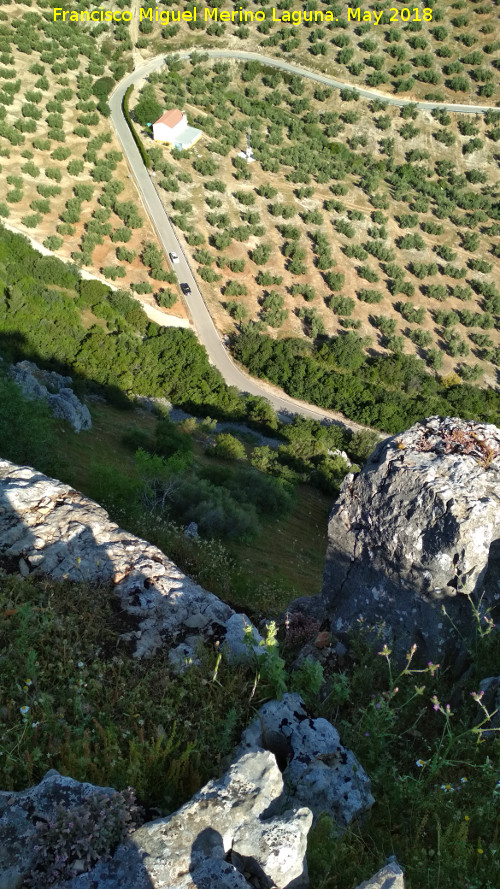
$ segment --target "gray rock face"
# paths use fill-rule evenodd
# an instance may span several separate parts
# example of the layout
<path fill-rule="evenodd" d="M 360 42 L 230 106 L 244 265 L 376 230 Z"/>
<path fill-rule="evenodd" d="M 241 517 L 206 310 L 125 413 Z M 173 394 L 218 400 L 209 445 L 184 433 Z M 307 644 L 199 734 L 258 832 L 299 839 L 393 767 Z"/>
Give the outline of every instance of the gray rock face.
<path fill-rule="evenodd" d="M 342 831 L 356 817 L 367 811 L 375 803 L 370 791 L 370 782 L 365 772 L 352 753 L 341 745 L 337 730 L 324 718 L 312 719 L 308 717 L 299 694 L 284 694 L 282 701 L 271 701 L 261 708 L 258 716 L 244 732 L 240 751 L 263 748 L 272 750 L 279 760 L 283 752 L 285 761 L 283 765 L 286 791 L 280 800 L 280 805 L 308 806 L 317 817 L 324 812 L 328 814 Z M 275 805 L 273 811 L 278 810 L 279 806 Z"/>
<path fill-rule="evenodd" d="M 405 889 L 404 874 L 398 863 L 394 860 L 380 870 L 370 879 L 359 885 L 356 889 Z"/>
<path fill-rule="evenodd" d="M 272 754 L 261 751 L 244 755 L 234 762 L 221 779 L 210 782 L 173 815 L 143 825 L 119 846 L 112 860 L 100 862 L 88 873 L 58 884 L 56 889 L 246 889 L 257 884 L 264 889 L 299 889 L 308 885 L 305 858 L 306 837 L 312 821 L 312 814 L 304 808 L 277 818 L 266 818 L 266 809 L 282 793 L 283 781 Z"/>
<path fill-rule="evenodd" d="M 110 520 L 105 510 L 67 485 L 52 479 L 28 467 L 20 467 L 0 459 L 0 557 L 16 565 L 25 577 L 32 574 L 105 584 L 111 582 L 124 610 L 134 619 L 137 628 L 122 636 L 133 645 L 135 657 L 151 656 L 162 647 L 178 651 L 172 659 L 181 669 L 186 662 L 195 661 L 199 639 L 225 639 L 228 624 L 233 616 L 225 644 L 230 649 L 234 640 L 237 658 L 249 650 L 242 643 L 243 631 L 240 620 L 229 607 L 186 576 L 156 547 L 122 530 Z"/>
<path fill-rule="evenodd" d="M 386 625 L 388 638 L 392 636 L 401 658 L 415 642 L 423 658 L 439 659 L 456 637 L 451 621 L 441 612 L 443 604 L 461 633 L 470 634 L 473 628 L 471 606 L 464 592 L 476 595 L 485 590 L 484 606 L 499 602 L 498 568 L 500 560 L 500 429 L 457 419 L 433 417 L 378 445 L 359 476 L 347 475 L 330 517 L 328 550 L 322 593 L 336 633 L 355 626 L 360 617 L 369 625 Z"/>
<path fill-rule="evenodd" d="M 262 885 L 266 889 L 276 886 L 284 886 L 295 889 L 307 889 L 309 883 L 305 861 L 308 834 L 313 818 L 312 812 L 306 807 L 286 812 L 281 816 L 264 821 L 256 821 L 241 826 L 235 833 L 232 848 L 232 861 L 236 861 L 240 870 L 246 870 L 259 878 Z"/>
<path fill-rule="evenodd" d="M 148 875 L 153 887 L 174 886 L 190 887 L 196 885 L 189 875 L 189 871 L 195 872 L 207 858 L 224 859 L 231 849 L 236 830 L 249 823 L 254 823 L 282 791 L 283 781 L 273 757 L 268 753 L 261 752 L 244 756 L 237 760 L 219 781 L 211 781 L 175 814 L 143 826 L 131 836 L 130 843 L 147 862 Z"/>
<path fill-rule="evenodd" d="M 87 407 L 79 400 L 70 387 L 72 381 L 71 377 L 65 377 L 56 373 L 43 370 L 39 368 L 33 362 L 23 361 L 11 366 L 10 371 L 12 377 L 21 388 L 25 396 L 30 400 L 42 400 L 46 401 L 53 415 L 70 423 L 75 431 L 88 430 L 92 425 L 91 416 Z"/>

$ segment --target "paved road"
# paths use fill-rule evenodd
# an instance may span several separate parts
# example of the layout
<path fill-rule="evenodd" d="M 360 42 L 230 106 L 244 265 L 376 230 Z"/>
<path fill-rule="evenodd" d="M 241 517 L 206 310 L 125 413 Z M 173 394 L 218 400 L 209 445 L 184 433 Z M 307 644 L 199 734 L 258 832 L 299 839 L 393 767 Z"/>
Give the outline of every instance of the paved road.
<path fill-rule="evenodd" d="M 240 391 L 267 398 L 283 419 L 292 414 L 300 414 L 316 419 L 335 420 L 354 430 L 364 428 L 349 420 L 339 413 L 318 408 L 288 397 L 275 387 L 256 380 L 245 373 L 234 363 L 221 341 L 184 252 L 155 188 L 154 179 L 143 163 L 122 112 L 122 100 L 128 87 L 165 65 L 165 54 L 144 63 L 128 75 L 117 85 L 110 98 L 111 119 L 144 204 L 166 253 L 175 252 L 180 256 L 180 263 L 174 267 L 180 282 L 187 282 L 191 288 L 191 294 L 184 297 L 200 340 L 206 348 L 211 361 L 219 370 L 228 384 L 237 387 Z M 240 60 L 256 60 L 263 64 L 296 74 L 338 89 L 351 86 L 328 77 L 273 58 L 251 52 L 222 50 L 204 50 L 199 48 L 175 53 L 181 59 L 188 58 L 192 52 L 206 52 L 212 58 L 222 58 Z M 490 109 L 485 106 L 465 106 L 419 102 L 418 107 L 430 109 L 441 108 L 467 113 L 479 113 Z M 392 98 L 372 91 L 355 88 L 360 95 L 381 98 L 391 104 L 402 105 L 409 104 L 408 100 Z"/>

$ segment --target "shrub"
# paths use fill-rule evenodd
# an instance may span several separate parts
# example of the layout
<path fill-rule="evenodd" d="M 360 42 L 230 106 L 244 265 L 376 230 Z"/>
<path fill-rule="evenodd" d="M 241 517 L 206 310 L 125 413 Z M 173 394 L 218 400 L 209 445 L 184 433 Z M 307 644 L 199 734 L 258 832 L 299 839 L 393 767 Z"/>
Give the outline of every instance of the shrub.
<path fill-rule="evenodd" d="M 111 858 L 112 854 L 119 843 L 143 822 L 143 817 L 131 788 L 115 793 L 110 796 L 96 792 L 90 794 L 79 804 L 69 809 L 59 806 L 54 820 L 50 823 L 44 820 L 36 820 L 35 863 L 26 884 L 34 889 L 42 884 L 48 887 L 67 879 L 72 879 L 77 874 L 88 872 L 100 860 Z"/>
<path fill-rule="evenodd" d="M 174 290 L 159 290 L 155 295 L 156 302 L 164 309 L 171 309 L 173 305 L 177 302 L 177 294 L 172 291 Z"/>
<path fill-rule="evenodd" d="M 48 249 L 52 251 L 56 251 L 60 249 L 64 242 L 62 238 L 55 235 L 50 235 L 44 240 L 43 245 Z"/>
<path fill-rule="evenodd" d="M 24 225 L 28 228 L 35 228 L 41 223 L 42 219 L 42 215 L 38 213 L 33 214 L 22 217 L 21 222 Z"/>
<path fill-rule="evenodd" d="M 45 171 L 47 178 L 51 179 L 59 183 L 62 179 L 62 174 L 59 168 L 52 167 L 48 167 Z"/>
<path fill-rule="evenodd" d="M 222 433 L 216 436 L 214 446 L 208 449 L 206 453 L 212 456 L 227 460 L 246 460 L 246 453 L 244 445 L 236 438 L 232 435 L 228 433 Z"/>
<path fill-rule="evenodd" d="M 101 272 L 105 278 L 110 278 L 108 279 L 114 280 L 117 278 L 121 278 L 126 276 L 126 270 L 121 266 L 106 266 L 101 268 Z"/>
<path fill-rule="evenodd" d="M 123 246 L 119 246 L 116 250 L 116 255 L 118 260 L 121 261 L 131 262 L 135 259 L 136 255 L 137 255 L 135 251 L 129 250 Z"/>
<path fill-rule="evenodd" d="M 70 175 L 77 176 L 82 173 L 84 168 L 84 164 L 82 160 L 78 159 L 74 159 L 69 162 L 67 169 Z"/>
<path fill-rule="evenodd" d="M 350 316 L 354 310 L 355 304 L 354 300 L 350 297 L 338 296 L 333 296 L 329 301 L 330 308 L 339 316 Z"/>
<path fill-rule="evenodd" d="M 114 230 L 111 235 L 111 239 L 113 243 L 119 242 L 120 241 L 126 243 L 131 239 L 132 235 L 132 230 L 126 226 L 122 226 Z"/>
<path fill-rule="evenodd" d="M 374 304 L 379 303 L 383 300 L 383 295 L 381 292 L 374 290 L 363 289 L 357 292 L 357 298 L 364 302 Z"/>

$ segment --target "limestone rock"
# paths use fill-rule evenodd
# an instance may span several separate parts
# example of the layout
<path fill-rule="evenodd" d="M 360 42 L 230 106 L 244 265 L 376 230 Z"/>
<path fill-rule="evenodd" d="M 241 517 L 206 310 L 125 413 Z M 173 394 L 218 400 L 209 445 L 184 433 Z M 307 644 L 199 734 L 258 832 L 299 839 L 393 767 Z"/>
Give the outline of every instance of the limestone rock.
<path fill-rule="evenodd" d="M 281 736 L 289 744 L 290 753 L 289 762 L 283 770 L 286 791 L 280 801 L 283 806 L 308 806 L 316 817 L 325 812 L 332 818 L 341 830 L 373 805 L 369 778 L 352 753 L 341 745 L 337 730 L 324 718 L 312 719 L 308 717 L 299 694 L 284 694 L 282 701 L 271 701 L 261 708 L 258 716 L 243 733 L 240 751 L 263 748 L 272 750 L 275 742 L 275 735 Z M 272 811 L 277 811 L 279 807 L 274 805 Z"/>
<path fill-rule="evenodd" d="M 199 539 L 198 527 L 197 523 L 193 521 L 188 524 L 184 529 L 184 533 L 187 538 L 195 540 Z"/>
<path fill-rule="evenodd" d="M 396 860 L 392 860 L 384 867 L 380 870 L 370 879 L 359 885 L 356 889 L 405 889 L 404 874 Z"/>
<path fill-rule="evenodd" d="M 257 656 L 262 654 L 262 648 L 259 648 L 259 643 L 263 641 L 261 636 L 245 614 L 239 613 L 234 613 L 226 622 L 226 631 L 223 649 L 227 657 L 234 662 L 243 662 L 248 659 L 250 650 Z"/>
<path fill-rule="evenodd" d="M 500 431 L 497 427 L 449 418 L 432 417 L 377 446 L 359 476 L 347 475 L 330 517 L 328 549 L 322 596 L 332 620 L 332 632 L 345 632 L 362 618 L 366 625 L 386 625 L 388 638 L 394 642 L 400 660 L 415 642 L 423 659 L 439 660 L 458 640 L 451 621 L 442 612 L 443 604 L 458 629 L 467 636 L 472 632 L 471 606 L 464 592 L 476 595 L 485 590 L 484 606 L 499 602 L 498 568 L 500 559 Z"/>
<path fill-rule="evenodd" d="M 135 628 L 122 636 L 133 644 L 135 657 L 149 657 L 163 647 L 176 651 L 171 660 L 180 668 L 197 659 L 197 646 L 200 638 L 221 640 L 230 653 L 233 645 L 236 659 L 250 653 L 243 642 L 242 620 L 250 625 L 248 619 L 234 613 L 231 608 L 186 576 L 156 547 L 124 531 L 110 520 L 105 510 L 70 487 L 28 467 L 19 467 L 0 458 L 0 558 L 15 564 L 24 576 L 32 574 L 103 584 L 112 582 L 122 608 L 135 621 Z M 255 630 L 254 640 L 261 640 Z"/>
<path fill-rule="evenodd" d="M 282 794 L 283 780 L 272 754 L 258 750 L 239 757 L 220 779 L 211 781 L 174 814 L 143 825 L 133 832 L 116 850 L 111 859 L 101 860 L 89 871 L 58 882 L 53 889 L 244 889 L 253 886 L 255 877 L 262 889 L 297 889 L 308 886 L 305 863 L 306 838 L 312 821 L 312 813 L 306 808 L 269 819 L 266 814 L 270 804 Z M 112 796 L 113 788 L 98 788 L 63 777 L 52 769 L 37 786 L 20 793 L 0 792 L 0 873 L 10 879 L 1 889 L 13 889 L 34 873 L 36 856 L 34 839 L 37 819 L 53 820 L 59 805 L 67 809 L 81 804 L 88 795 L 97 792 Z"/>
<path fill-rule="evenodd" d="M 207 859 L 192 873 L 190 886 L 194 889 L 250 889 L 250 885 L 245 876 L 230 863 L 224 860 L 216 859 Z"/>
<path fill-rule="evenodd" d="M 12 377 L 21 388 L 25 396 L 30 400 L 42 400 L 46 401 L 53 415 L 70 423 L 75 431 L 88 430 L 92 425 L 91 416 L 89 410 L 78 398 L 70 387 L 72 379 L 53 372 L 40 369 L 35 363 L 27 361 L 23 361 L 11 366 L 10 371 Z"/>
<path fill-rule="evenodd" d="M 274 886 L 284 886 L 296 889 L 302 889 L 309 886 L 306 861 L 307 836 L 313 821 L 312 812 L 307 807 L 285 812 L 282 816 L 264 821 L 255 821 L 243 825 L 236 831 L 232 847 L 232 861 L 236 861 L 240 870 L 246 869 L 256 875 L 265 889 L 270 889 Z"/>
<path fill-rule="evenodd" d="M 239 757 L 221 779 L 210 782 L 174 814 L 143 825 L 119 846 L 112 860 L 99 862 L 90 872 L 58 885 L 56 889 L 176 889 L 247 889 L 254 884 L 248 880 L 257 874 L 261 888 L 294 889 L 308 885 L 304 861 L 306 838 L 312 819 L 311 813 L 306 809 L 286 813 L 283 817 L 267 819 L 265 814 L 271 802 L 281 796 L 283 781 L 274 759 L 268 752 L 257 751 Z"/>
<path fill-rule="evenodd" d="M 221 779 L 209 783 L 173 815 L 147 824 L 135 831 L 129 842 L 147 863 L 148 875 L 153 888 L 196 885 L 190 882 L 179 882 L 190 870 L 194 871 L 208 858 L 218 858 L 222 860 L 231 849 L 236 830 L 242 825 L 256 820 L 281 793 L 283 785 L 282 777 L 271 754 L 261 752 L 244 755 L 238 759 Z"/>

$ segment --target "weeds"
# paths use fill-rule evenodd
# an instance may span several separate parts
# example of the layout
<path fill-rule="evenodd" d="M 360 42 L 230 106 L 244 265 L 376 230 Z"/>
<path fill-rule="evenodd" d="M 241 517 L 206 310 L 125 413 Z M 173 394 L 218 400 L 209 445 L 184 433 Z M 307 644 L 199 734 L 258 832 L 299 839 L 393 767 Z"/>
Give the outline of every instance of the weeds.
<path fill-rule="evenodd" d="M 217 650 L 199 649 L 199 662 L 180 676 L 173 675 L 163 653 L 144 663 L 132 659 L 120 636 L 124 625 L 109 589 L 1 576 L 0 639 L 3 660 L 0 682 L 0 788 L 13 791 L 37 783 L 51 766 L 79 780 L 122 789 L 132 785 L 144 809 L 167 813 L 180 805 L 208 779 L 221 772 L 257 702 L 291 689 L 302 693 L 314 713 L 334 723 L 371 778 L 376 803 L 363 824 L 353 825 L 340 837 L 327 817 L 320 818 L 311 834 L 308 853 L 311 883 L 317 889 L 351 889 L 395 853 L 405 870 L 408 889 L 495 889 L 499 843 L 497 814 L 500 792 L 498 768 L 499 732 L 492 723 L 495 714 L 477 690 L 480 680 L 493 673 L 498 660 L 498 637 L 479 611 L 477 656 L 459 692 L 450 674 L 434 663 L 416 669 L 412 650 L 403 669 L 395 670 L 390 649 L 385 644 L 377 656 L 360 629 L 352 641 L 353 666 L 348 673 L 327 672 L 324 684 L 322 668 L 307 658 L 299 670 L 292 670 L 279 651 L 275 624 L 269 624 L 254 665 L 230 666 Z M 52 858 L 47 850 L 44 858 L 47 872 Z M 287 643 L 292 662 L 297 652 Z M 213 553 L 214 567 L 221 554 Z"/>
<path fill-rule="evenodd" d="M 350 889 L 363 877 L 378 870 L 393 853 L 404 867 L 407 889 L 493 889 L 497 885 L 499 845 L 498 808 L 500 789 L 498 762 L 500 731 L 491 725 L 495 713 L 487 708 L 476 688 L 485 674 L 479 674 L 475 662 L 459 695 L 452 677 L 435 663 L 416 670 L 412 665 L 415 648 L 409 653 L 404 669 L 394 672 L 390 649 L 385 644 L 377 656 L 360 634 L 355 642 L 356 660 L 350 675 L 334 674 L 326 679 L 330 691 L 320 708 L 320 714 L 334 721 L 345 745 L 352 749 L 370 776 L 376 803 L 363 826 L 352 824 L 343 836 L 337 838 L 327 817 L 320 819 L 310 836 L 308 856 L 312 884 L 318 889 Z M 485 630 L 478 637 L 478 650 L 484 663 L 498 663 L 498 637 Z"/>
<path fill-rule="evenodd" d="M 248 667 L 229 667 L 223 659 L 219 666 L 217 683 L 211 682 L 217 653 L 207 650 L 200 651 L 200 663 L 178 677 L 172 673 L 165 654 L 160 654 L 144 663 L 131 658 L 120 638 L 123 616 L 117 611 L 112 592 L 106 588 L 0 576 L 0 647 L 3 651 L 0 678 L 0 787 L 4 790 L 19 790 L 38 782 L 50 767 L 81 781 L 122 789 L 132 785 L 143 804 L 168 812 L 182 803 L 208 779 L 218 773 L 223 757 L 232 750 L 252 712 L 250 693 L 254 676 Z"/>
<path fill-rule="evenodd" d="M 69 809 L 60 806 L 52 822 L 41 820 L 36 822 L 37 835 L 34 843 L 35 864 L 24 885 L 36 889 L 42 884 L 46 887 L 88 871 L 101 859 L 110 858 L 116 847 L 128 834 L 143 823 L 141 809 L 136 805 L 135 796 L 129 787 L 123 793 L 117 792 L 110 796 L 104 794 L 94 793 L 86 797 L 82 803 Z"/>

